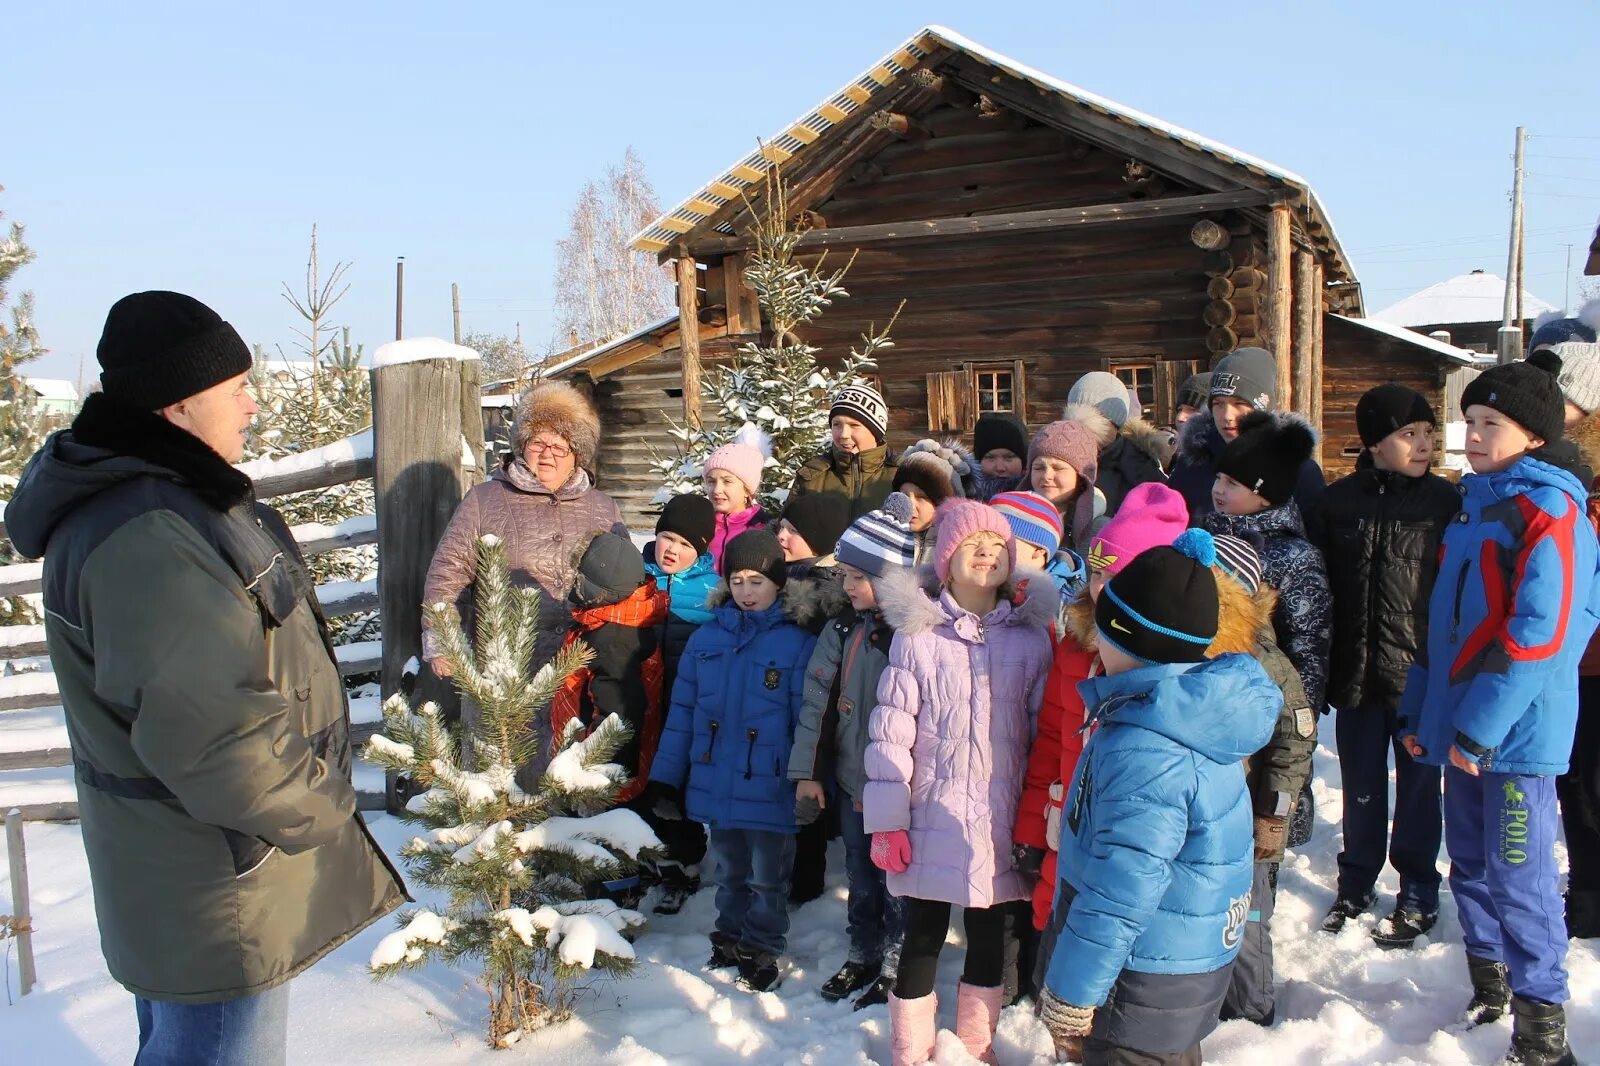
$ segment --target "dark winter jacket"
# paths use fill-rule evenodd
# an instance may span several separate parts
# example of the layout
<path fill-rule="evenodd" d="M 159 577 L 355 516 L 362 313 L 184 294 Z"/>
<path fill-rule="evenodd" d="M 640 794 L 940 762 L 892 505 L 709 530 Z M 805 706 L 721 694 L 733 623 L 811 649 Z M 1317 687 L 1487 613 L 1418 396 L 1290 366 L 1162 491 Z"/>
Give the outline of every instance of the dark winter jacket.
<path fill-rule="evenodd" d="M 710 552 L 702 552 L 688 569 L 673 575 L 666 575 L 655 561 L 654 542 L 646 545 L 643 552 L 646 572 L 669 596 L 669 612 L 662 626 L 663 680 L 664 701 L 669 699 L 682 653 L 694 631 L 711 618 L 712 610 L 708 603 L 719 582 Z"/>
<path fill-rule="evenodd" d="M 790 833 L 795 830 L 795 788 L 786 773 L 803 696 L 805 670 L 817 640 L 807 628 L 820 614 L 815 585 L 807 580 L 787 583 L 777 603 L 763 612 L 745 612 L 729 601 L 714 607 L 713 618 L 693 634 L 684 653 L 672 694 L 666 727 L 649 778 L 684 791 L 687 816 L 714 829 L 743 829 Z"/>
<path fill-rule="evenodd" d="M 1578 661 L 1595 628 L 1600 603 L 1595 532 L 1585 513 L 1586 482 L 1555 461 L 1554 444 L 1498 473 L 1462 477 L 1463 509 L 1445 532 L 1439 577 L 1431 596 L 1426 651 L 1413 666 L 1400 709 L 1403 729 L 1416 735 L 1428 764 L 1445 765 L 1453 745 L 1490 772 L 1554 776 L 1568 769 L 1577 715 Z"/>
<path fill-rule="evenodd" d="M 842 576 L 832 555 L 790 561 L 786 565 L 786 579 L 791 582 L 798 581 L 809 582 L 817 599 L 816 608 L 805 627 L 814 635 L 820 635 L 830 620 L 848 607 L 848 600 L 843 591 Z"/>
<path fill-rule="evenodd" d="M 360 819 L 351 782 L 351 735 L 344 688 L 307 573 L 279 515 L 255 503 L 253 484 L 201 441 L 156 416 L 102 396 L 91 396 L 70 429 L 53 435 L 30 463 L 7 510 L 7 532 L 23 555 L 42 556 L 45 630 L 65 712 L 102 949 L 113 978 L 140 997 L 185 1002 L 212 1002 L 254 995 L 288 981 L 405 900 L 405 886 Z"/>
<path fill-rule="evenodd" d="M 1308 539 L 1322 551 L 1333 598 L 1333 627 L 1329 704 L 1346 711 L 1369 705 L 1397 708 L 1405 686 L 1407 674 L 1422 645 L 1428 603 L 1437 572 L 1440 545 L 1445 528 L 1460 509 L 1461 495 L 1453 484 L 1432 473 L 1415 478 L 1375 468 L 1368 451 L 1363 453 L 1354 472 L 1330 485 L 1315 510 L 1307 516 Z"/>
<path fill-rule="evenodd" d="M 1101 451 L 1095 485 L 1106 497 L 1105 516 L 1111 517 L 1116 515 L 1126 494 L 1139 484 L 1155 481 L 1166 482 L 1167 478 L 1161 466 L 1158 430 L 1142 420 L 1134 419 L 1123 425 L 1112 443 Z"/>
<path fill-rule="evenodd" d="M 1169 481 L 1170 486 L 1183 496 L 1188 506 L 1191 525 L 1200 526 L 1205 515 L 1212 511 L 1212 490 L 1216 477 L 1216 463 L 1226 445 L 1209 412 L 1204 412 L 1188 420 L 1180 429 L 1175 462 Z M 1314 460 L 1307 459 L 1300 469 L 1294 493 L 1294 502 L 1303 514 L 1313 509 L 1326 486 L 1324 473 Z"/>
<path fill-rule="evenodd" d="M 1252 878 L 1252 818 L 1242 762 L 1267 743 L 1280 710 L 1281 694 L 1250 656 L 1232 654 L 1194 664 L 1153 664 L 1112 676 L 1093 677 L 1078 685 L 1094 728 L 1084 747 L 1067 800 L 1061 831 L 1059 879 L 1075 893 L 1047 972 L 1046 985 L 1061 1001 L 1080 1006 L 1101 1006 L 1123 969 L 1158 974 L 1203 974 L 1228 966 L 1236 954 L 1247 915 Z"/>
<path fill-rule="evenodd" d="M 1278 604 L 1272 618 L 1277 644 L 1298 670 L 1310 707 L 1325 712 L 1332 611 L 1332 599 L 1320 552 L 1306 539 L 1301 514 L 1293 499 L 1286 503 L 1251 515 L 1237 516 L 1211 512 L 1204 517 L 1204 528 L 1215 534 L 1227 534 L 1254 542 L 1261 556 L 1264 581 L 1278 592 Z"/>
<path fill-rule="evenodd" d="M 791 494 L 797 496 L 810 493 L 833 492 L 842 495 L 851 505 L 851 521 L 880 506 L 892 490 L 892 484 L 898 465 L 898 457 L 884 445 L 855 454 L 843 453 L 831 445 L 825 452 L 806 461 L 796 472 Z"/>
<path fill-rule="evenodd" d="M 824 627 L 806 670 L 804 700 L 788 765 L 790 780 L 833 781 L 849 799 L 860 802 L 867 778 L 864 763 L 870 717 L 875 706 L 878 683 L 888 664 L 888 652 L 894 633 L 878 610 L 859 612 L 847 607 Z"/>

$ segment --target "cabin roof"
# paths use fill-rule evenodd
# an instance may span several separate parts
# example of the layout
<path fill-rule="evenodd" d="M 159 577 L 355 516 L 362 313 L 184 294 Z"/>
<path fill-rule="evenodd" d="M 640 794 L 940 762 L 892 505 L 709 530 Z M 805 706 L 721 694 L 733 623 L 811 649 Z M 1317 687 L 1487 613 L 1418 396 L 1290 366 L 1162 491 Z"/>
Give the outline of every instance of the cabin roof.
<path fill-rule="evenodd" d="M 1410 329 L 1376 318 L 1359 318 L 1330 313 L 1330 317 L 1395 341 L 1399 341 L 1435 358 L 1441 359 L 1463 366 L 1474 366 L 1479 364 L 1478 353 L 1451 345 Z"/>
<path fill-rule="evenodd" d="M 1322 256 L 1329 280 L 1353 280 L 1354 272 L 1315 193 L 1300 175 L 1212 139 L 1112 101 L 1009 58 L 944 27 L 933 25 L 920 31 L 804 115 L 646 227 L 631 240 L 634 249 L 663 255 L 696 237 L 731 234 L 729 219 L 745 191 L 761 185 L 773 164 L 801 168 L 860 119 L 914 88 L 910 74 L 923 68 L 949 74 L 978 92 L 997 93 L 996 86 L 977 73 L 985 71 L 1011 77 L 1068 106 L 1038 119 L 1077 136 L 1220 191 L 1231 188 L 1265 188 L 1285 191 Z"/>
<path fill-rule="evenodd" d="M 1501 322 L 1507 281 L 1496 275 L 1478 269 L 1429 286 L 1377 312 L 1373 317 L 1400 326 L 1442 325 Z M 1558 308 L 1524 289 L 1522 295 L 1524 316 L 1530 319 Z"/>

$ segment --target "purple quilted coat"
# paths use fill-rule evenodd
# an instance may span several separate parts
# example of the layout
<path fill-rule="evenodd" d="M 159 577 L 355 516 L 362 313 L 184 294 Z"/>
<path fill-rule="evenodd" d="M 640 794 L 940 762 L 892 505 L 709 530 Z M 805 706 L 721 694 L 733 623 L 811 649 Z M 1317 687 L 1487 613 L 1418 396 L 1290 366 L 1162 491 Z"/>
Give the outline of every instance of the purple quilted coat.
<path fill-rule="evenodd" d="M 1012 831 L 1052 653 L 1049 631 L 1058 607 L 1054 586 L 1042 574 L 1025 585 L 1043 591 L 1014 605 L 1005 598 L 982 619 L 958 606 L 948 593 L 918 583 L 919 574 L 880 580 L 878 595 L 884 615 L 896 632 L 870 723 L 865 765 L 868 780 L 862 798 L 867 831 L 909 830 L 912 863 L 904 873 L 887 875 L 887 889 L 895 895 L 979 908 L 1028 897 L 1026 881 L 1011 865 Z"/>

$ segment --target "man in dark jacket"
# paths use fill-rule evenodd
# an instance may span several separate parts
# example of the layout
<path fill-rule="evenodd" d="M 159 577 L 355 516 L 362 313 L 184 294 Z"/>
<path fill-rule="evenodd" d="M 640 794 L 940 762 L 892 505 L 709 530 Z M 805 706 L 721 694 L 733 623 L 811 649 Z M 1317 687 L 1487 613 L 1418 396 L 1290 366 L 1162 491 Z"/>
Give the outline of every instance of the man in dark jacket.
<path fill-rule="evenodd" d="M 1188 506 L 1191 524 L 1198 526 L 1213 507 L 1211 495 L 1217 472 L 1217 462 L 1227 445 L 1238 435 L 1239 422 L 1253 411 L 1269 411 L 1277 408 L 1276 363 L 1271 353 L 1258 347 L 1239 348 L 1219 361 L 1209 380 L 1210 410 L 1186 420 L 1180 428 L 1176 456 L 1168 484 L 1182 494 Z M 1313 459 L 1309 458 L 1299 467 L 1293 489 L 1293 498 L 1302 515 L 1311 511 L 1326 485 L 1325 475 Z"/>
<path fill-rule="evenodd" d="M 1339 857 L 1338 897 L 1321 924 L 1332 933 L 1372 905 L 1386 850 L 1401 879 L 1395 912 L 1374 930 L 1373 937 L 1381 946 L 1406 947 L 1435 923 L 1441 879 L 1436 866 L 1442 831 L 1439 768 L 1415 762 L 1399 742 L 1397 712 L 1409 670 L 1421 646 L 1443 532 L 1460 508 L 1460 495 L 1448 481 L 1428 470 L 1433 452 L 1434 413 L 1423 396 L 1404 386 L 1390 383 L 1371 389 L 1357 404 L 1356 421 L 1364 448 L 1355 472 L 1331 484 L 1308 520 L 1308 536 L 1323 552 L 1333 599 L 1333 633 L 1329 701 L 1337 709 L 1336 736 L 1343 786 L 1343 850 Z M 1396 793 L 1392 835 L 1387 801 L 1389 749 L 1395 753 Z"/>
<path fill-rule="evenodd" d="M 287 1032 L 287 982 L 406 899 L 403 884 L 358 815 L 350 777 L 350 729 L 343 686 L 306 571 L 280 517 L 256 503 L 251 480 L 234 468 L 256 407 L 245 382 L 252 355 L 233 328 L 197 300 L 171 292 L 144 292 L 121 299 L 110 311 L 98 349 L 104 393 L 90 396 L 71 428 L 52 436 L 30 463 L 7 512 L 8 532 L 21 553 L 44 558 L 45 631 L 68 725 L 99 931 L 109 971 L 136 996 L 140 1062 L 283 1062 Z"/>

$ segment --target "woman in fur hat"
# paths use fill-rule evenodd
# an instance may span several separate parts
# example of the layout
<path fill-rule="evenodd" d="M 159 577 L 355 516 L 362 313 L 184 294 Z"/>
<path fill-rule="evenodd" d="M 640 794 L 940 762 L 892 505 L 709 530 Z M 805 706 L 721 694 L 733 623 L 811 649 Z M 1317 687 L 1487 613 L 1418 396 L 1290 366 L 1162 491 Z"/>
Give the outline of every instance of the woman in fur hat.
<path fill-rule="evenodd" d="M 456 603 L 470 632 L 479 538 L 494 534 L 504 542 L 514 584 L 539 589 L 539 634 L 530 669 L 538 671 L 555 655 L 572 623 L 565 603 L 574 581 L 574 549 L 598 530 L 628 535 L 619 508 L 611 498 L 593 487 L 592 474 L 599 438 L 599 418 L 587 397 L 565 382 L 547 382 L 530 389 L 518 403 L 513 428 L 513 450 L 489 480 L 472 488 L 460 503 L 435 552 L 425 580 L 425 602 Z M 435 675 L 449 676 L 424 614 L 422 651 Z"/>

